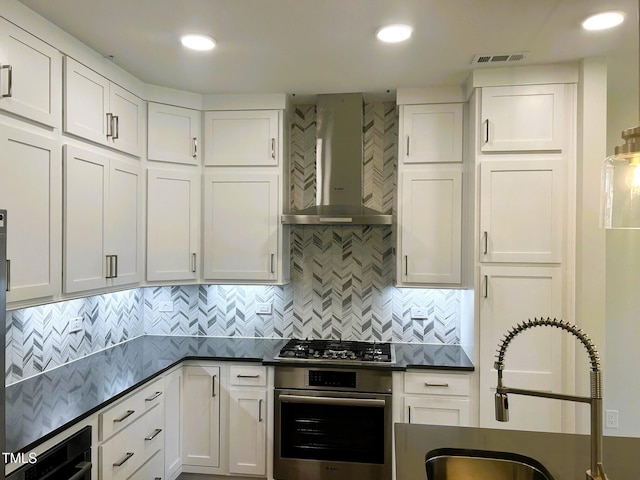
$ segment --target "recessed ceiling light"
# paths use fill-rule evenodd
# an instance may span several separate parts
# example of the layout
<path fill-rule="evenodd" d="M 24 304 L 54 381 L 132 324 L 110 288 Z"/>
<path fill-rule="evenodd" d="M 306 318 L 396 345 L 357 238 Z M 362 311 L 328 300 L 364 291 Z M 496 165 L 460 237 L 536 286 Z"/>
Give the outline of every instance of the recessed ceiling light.
<path fill-rule="evenodd" d="M 404 41 L 411 37 L 413 30 L 411 26 L 404 24 L 391 24 L 393 25 L 388 25 L 381 28 L 376 32 L 376 37 L 380 40 L 386 43 L 396 43 Z"/>
<path fill-rule="evenodd" d="M 582 22 L 582 27 L 587 30 L 602 30 L 615 27 L 623 22 L 624 18 L 624 13 L 620 11 L 610 11 L 592 15 Z"/>
<path fill-rule="evenodd" d="M 181 36 L 181 42 L 183 46 L 190 49 L 200 51 L 206 51 L 210 50 L 214 48 L 216 44 L 213 38 L 205 35 L 197 34 L 190 34 Z"/>

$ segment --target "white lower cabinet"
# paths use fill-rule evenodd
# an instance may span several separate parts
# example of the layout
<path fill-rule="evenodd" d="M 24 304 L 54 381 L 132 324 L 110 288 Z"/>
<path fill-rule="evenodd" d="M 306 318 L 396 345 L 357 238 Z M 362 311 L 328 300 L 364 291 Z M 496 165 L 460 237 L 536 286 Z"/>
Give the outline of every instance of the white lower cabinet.
<path fill-rule="evenodd" d="M 182 409 L 183 401 L 183 367 L 179 366 L 165 375 L 165 429 L 164 464 L 165 480 L 174 480 L 182 471 L 182 437 L 183 413 Z"/>
<path fill-rule="evenodd" d="M 159 479 L 164 477 L 164 428 L 165 421 L 164 398 L 164 381 L 160 379 L 147 384 L 107 408 L 99 414 L 99 432 L 98 436 L 101 441 L 98 447 L 98 479 L 103 480 L 124 480 L 145 478 L 144 473 L 152 470 Z"/>
<path fill-rule="evenodd" d="M 199 473 L 219 473 L 221 454 L 221 404 L 222 390 L 221 365 L 204 364 L 190 365 L 184 365 L 183 404 L 183 450 L 182 459 L 184 472 Z"/>
<path fill-rule="evenodd" d="M 267 367 L 252 365 L 230 365 L 229 410 L 229 427 L 228 431 L 229 451 L 229 473 L 249 475 L 266 475 L 266 452 L 268 407 L 267 400 Z"/>
<path fill-rule="evenodd" d="M 459 426 L 471 426 L 470 379 L 468 374 L 462 373 L 438 373 L 419 371 L 407 371 L 404 375 L 404 422 L 409 423 Z"/>

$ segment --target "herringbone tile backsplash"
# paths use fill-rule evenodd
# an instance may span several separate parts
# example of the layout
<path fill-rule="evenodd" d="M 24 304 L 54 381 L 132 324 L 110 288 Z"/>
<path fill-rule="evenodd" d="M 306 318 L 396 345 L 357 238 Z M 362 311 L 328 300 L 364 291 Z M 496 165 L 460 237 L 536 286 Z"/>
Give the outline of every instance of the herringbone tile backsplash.
<path fill-rule="evenodd" d="M 394 247 L 391 227 L 298 226 L 291 228 L 292 282 L 284 286 L 199 285 L 144 288 L 7 312 L 6 381 L 12 383 L 143 334 L 260 337 L 334 338 L 405 342 L 455 344 L 460 342 L 460 292 L 456 290 L 428 289 L 398 289 L 393 286 Z M 393 211 L 397 166 L 397 117 L 394 103 L 366 104 L 364 111 L 364 201 L 367 206 L 388 213 Z M 314 169 L 315 159 L 315 108 L 312 104 L 295 107 L 292 120 L 291 145 L 291 207 L 300 209 L 313 204 L 315 197 Z M 427 308 L 430 319 L 422 321 L 411 320 L 409 312 L 411 306 Z M 84 332 L 69 335 L 68 319 L 82 315 Z M 257 302 L 272 304 L 272 313 L 268 315 L 255 314 Z M 159 312 L 159 301 L 173 301 L 173 312 Z"/>

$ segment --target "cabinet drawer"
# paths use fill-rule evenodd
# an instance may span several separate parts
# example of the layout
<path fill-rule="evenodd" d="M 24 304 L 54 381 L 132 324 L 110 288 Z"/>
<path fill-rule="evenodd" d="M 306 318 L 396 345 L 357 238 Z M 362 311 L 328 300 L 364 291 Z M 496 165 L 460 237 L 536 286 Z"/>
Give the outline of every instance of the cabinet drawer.
<path fill-rule="evenodd" d="M 164 468 L 162 452 L 158 452 L 150 459 L 138 470 L 127 480 L 145 480 L 164 479 Z"/>
<path fill-rule="evenodd" d="M 405 372 L 404 385 L 405 393 L 425 394 L 434 395 L 445 395 L 468 396 L 470 392 L 469 376 L 465 375 L 443 374 L 435 373 L 413 372 Z"/>
<path fill-rule="evenodd" d="M 127 397 L 113 406 L 101 413 L 99 419 L 99 430 L 100 440 L 106 440 L 115 433 L 130 425 L 144 413 L 163 401 L 163 381 L 159 379 L 142 388 L 134 394 Z"/>
<path fill-rule="evenodd" d="M 100 478 L 105 479 L 121 480 L 127 478 L 158 451 L 162 450 L 164 441 L 163 424 L 163 410 L 160 406 L 156 406 L 147 414 L 141 417 L 99 447 Z"/>
<path fill-rule="evenodd" d="M 232 365 L 230 368 L 230 385 L 249 386 L 266 386 L 267 372 L 266 367 L 257 365 Z"/>

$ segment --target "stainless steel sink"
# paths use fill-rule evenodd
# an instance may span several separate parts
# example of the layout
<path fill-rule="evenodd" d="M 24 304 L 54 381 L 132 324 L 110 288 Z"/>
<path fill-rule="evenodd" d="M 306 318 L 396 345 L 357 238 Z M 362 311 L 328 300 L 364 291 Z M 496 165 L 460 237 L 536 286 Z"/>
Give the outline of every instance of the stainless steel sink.
<path fill-rule="evenodd" d="M 427 480 L 555 480 L 542 464 L 531 458 L 522 455 L 511 453 L 469 449 L 441 448 L 428 452 L 425 459 Z"/>

